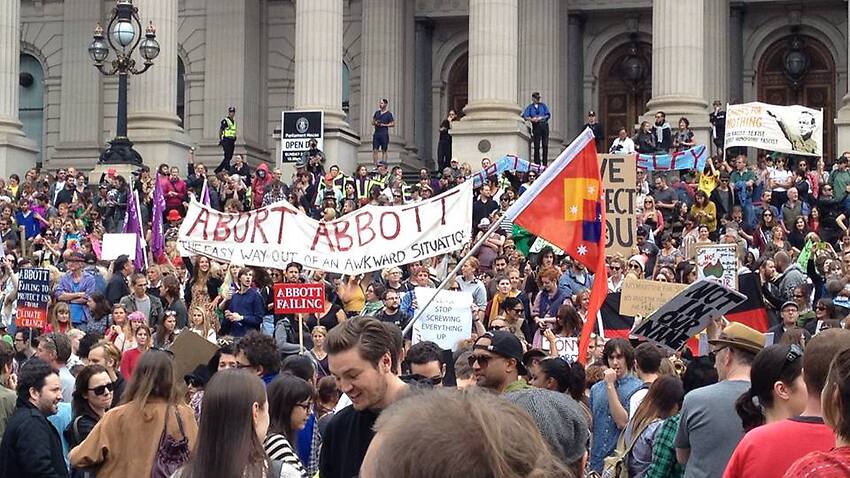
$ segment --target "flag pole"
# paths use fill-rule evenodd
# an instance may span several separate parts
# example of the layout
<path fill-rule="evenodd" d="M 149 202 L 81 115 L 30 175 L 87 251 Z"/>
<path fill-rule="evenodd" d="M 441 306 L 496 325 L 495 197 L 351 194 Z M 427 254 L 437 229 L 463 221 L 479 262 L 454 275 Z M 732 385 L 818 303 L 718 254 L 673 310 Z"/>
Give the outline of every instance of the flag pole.
<path fill-rule="evenodd" d="M 458 262 L 454 268 L 450 271 L 439 285 L 436 291 L 425 304 L 419 307 L 411 321 L 405 327 L 403 331 L 403 336 L 406 336 L 411 330 L 416 322 L 427 308 L 436 298 L 439 292 L 446 289 L 445 288 L 460 270 L 463 265 L 497 229 L 500 225 L 500 221 L 494 221 L 478 241 L 473 244 L 468 251 Z"/>

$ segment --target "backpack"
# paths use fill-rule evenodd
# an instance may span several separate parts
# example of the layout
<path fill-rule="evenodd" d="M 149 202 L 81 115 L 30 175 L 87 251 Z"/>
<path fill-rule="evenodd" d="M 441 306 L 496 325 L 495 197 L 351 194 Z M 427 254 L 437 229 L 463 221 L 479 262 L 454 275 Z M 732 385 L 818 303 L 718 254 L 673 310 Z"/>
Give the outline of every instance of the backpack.
<path fill-rule="evenodd" d="M 628 426 L 622 431 L 618 439 L 614 452 L 603 460 L 603 467 L 602 478 L 629 478 L 628 462 L 628 458 L 634 446 L 643 432 L 649 424 L 646 424 L 633 434 L 633 438 L 627 447 L 625 440 L 625 434 Z"/>

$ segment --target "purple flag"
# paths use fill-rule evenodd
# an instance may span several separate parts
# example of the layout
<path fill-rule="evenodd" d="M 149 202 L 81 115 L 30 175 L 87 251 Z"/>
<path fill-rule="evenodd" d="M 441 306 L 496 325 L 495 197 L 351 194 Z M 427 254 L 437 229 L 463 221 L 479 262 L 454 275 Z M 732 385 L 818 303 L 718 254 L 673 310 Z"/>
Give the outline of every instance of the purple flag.
<path fill-rule="evenodd" d="M 204 179 L 204 183 L 203 184 L 201 197 L 201 201 L 205 206 L 210 207 L 210 197 L 209 190 L 208 181 L 205 177 Z"/>
<path fill-rule="evenodd" d="M 142 244 L 143 238 L 143 229 L 138 207 L 138 200 L 137 193 L 131 188 L 129 193 L 123 233 L 131 233 L 136 235 L 136 244 L 134 261 L 135 271 L 142 271 L 146 265 L 146 258 L 144 249 Z"/>
<path fill-rule="evenodd" d="M 161 184 L 159 171 L 157 172 L 152 204 L 151 222 L 152 226 L 151 242 L 150 246 L 153 257 L 156 258 L 163 256 L 165 247 L 163 217 L 165 210 L 165 199 Z"/>

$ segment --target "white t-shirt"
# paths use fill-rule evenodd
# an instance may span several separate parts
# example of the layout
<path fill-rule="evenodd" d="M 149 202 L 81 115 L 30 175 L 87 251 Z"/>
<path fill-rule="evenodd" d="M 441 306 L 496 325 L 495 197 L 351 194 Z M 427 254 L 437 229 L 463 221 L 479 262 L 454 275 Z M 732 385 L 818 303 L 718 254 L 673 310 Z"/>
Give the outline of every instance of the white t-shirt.
<path fill-rule="evenodd" d="M 788 181 L 791 177 L 792 173 L 790 171 L 773 168 L 769 173 L 769 178 L 773 181 L 777 183 L 784 183 Z M 779 192 L 786 192 L 787 188 L 780 186 L 776 186 L 771 190 Z"/>
<path fill-rule="evenodd" d="M 638 408 L 646 396 L 648 392 L 648 387 L 646 388 L 642 388 L 634 392 L 631 396 L 629 400 L 629 419 L 633 418 Z"/>
<path fill-rule="evenodd" d="M 613 142 L 609 152 L 613 154 L 631 154 L 635 153 L 635 148 L 633 140 L 627 136 L 623 141 L 618 136 Z M 619 145 L 621 148 L 617 149 Z"/>

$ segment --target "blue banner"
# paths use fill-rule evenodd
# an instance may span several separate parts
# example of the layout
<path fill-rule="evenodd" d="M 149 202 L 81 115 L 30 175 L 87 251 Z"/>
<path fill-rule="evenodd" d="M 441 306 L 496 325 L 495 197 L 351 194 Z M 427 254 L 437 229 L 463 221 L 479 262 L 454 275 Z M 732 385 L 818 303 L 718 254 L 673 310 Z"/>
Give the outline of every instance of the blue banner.
<path fill-rule="evenodd" d="M 506 171 L 525 173 L 530 171 L 534 171 L 539 173 L 545 169 L 545 166 L 532 163 L 528 161 L 512 155 L 506 155 L 492 163 L 486 168 L 466 178 L 467 180 L 472 179 L 475 188 L 480 187 L 488 177 L 501 174 Z"/>
<path fill-rule="evenodd" d="M 694 169 L 701 172 L 704 169 L 708 155 L 708 148 L 704 145 L 698 145 L 690 149 L 672 154 L 637 154 L 637 168 L 650 171 L 681 170 L 687 170 Z"/>

